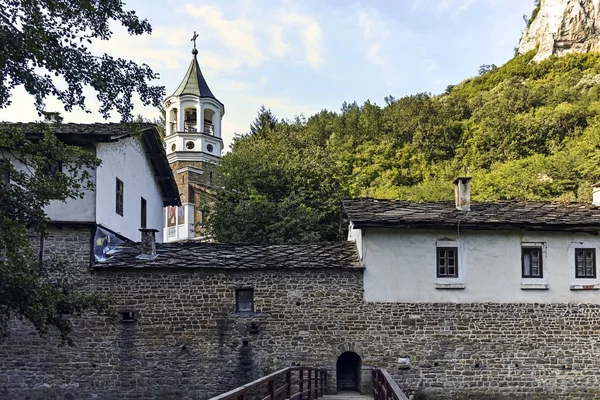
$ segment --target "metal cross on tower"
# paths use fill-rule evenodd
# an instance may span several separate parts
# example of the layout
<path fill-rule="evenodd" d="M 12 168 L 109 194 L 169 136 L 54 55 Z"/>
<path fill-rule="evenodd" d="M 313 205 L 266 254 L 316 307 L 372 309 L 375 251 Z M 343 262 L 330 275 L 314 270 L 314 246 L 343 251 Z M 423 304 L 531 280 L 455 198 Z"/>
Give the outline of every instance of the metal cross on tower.
<path fill-rule="evenodd" d="M 194 50 L 196 50 L 196 40 L 199 36 L 196 32 L 195 30 L 193 36 L 190 40 L 194 42 Z"/>

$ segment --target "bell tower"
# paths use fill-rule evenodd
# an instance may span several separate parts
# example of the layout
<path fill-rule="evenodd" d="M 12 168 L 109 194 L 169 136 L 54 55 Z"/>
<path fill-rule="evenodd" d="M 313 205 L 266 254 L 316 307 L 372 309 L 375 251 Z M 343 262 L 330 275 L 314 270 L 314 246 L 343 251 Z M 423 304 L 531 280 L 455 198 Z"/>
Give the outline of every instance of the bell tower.
<path fill-rule="evenodd" d="M 224 105 L 212 93 L 201 71 L 197 58 L 196 39 L 198 35 L 194 31 L 193 42 L 192 59 L 186 74 L 175 92 L 166 98 L 163 104 L 166 115 L 166 132 L 165 141 L 167 157 L 173 171 L 181 196 L 182 207 L 165 207 L 164 242 L 201 238 L 208 210 L 213 198 L 212 192 L 213 182 L 221 156 L 223 145 L 221 134 L 221 121 L 225 112 Z"/>

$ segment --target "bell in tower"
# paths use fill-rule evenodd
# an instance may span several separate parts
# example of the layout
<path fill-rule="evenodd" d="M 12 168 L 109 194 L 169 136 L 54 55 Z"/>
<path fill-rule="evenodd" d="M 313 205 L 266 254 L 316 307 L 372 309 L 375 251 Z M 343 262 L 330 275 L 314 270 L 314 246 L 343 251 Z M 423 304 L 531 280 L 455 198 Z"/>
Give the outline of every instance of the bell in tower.
<path fill-rule="evenodd" d="M 202 237 L 204 223 L 207 215 L 206 211 L 212 202 L 212 186 L 223 148 L 221 133 L 221 121 L 225 112 L 224 105 L 212 93 L 201 71 L 197 58 L 196 40 L 198 36 L 194 31 L 193 41 L 192 60 L 184 77 L 177 89 L 163 103 L 166 115 L 166 135 L 165 140 L 167 156 L 177 182 L 183 205 L 175 210 L 169 208 L 165 210 L 165 221 L 164 242 L 186 240 Z"/>

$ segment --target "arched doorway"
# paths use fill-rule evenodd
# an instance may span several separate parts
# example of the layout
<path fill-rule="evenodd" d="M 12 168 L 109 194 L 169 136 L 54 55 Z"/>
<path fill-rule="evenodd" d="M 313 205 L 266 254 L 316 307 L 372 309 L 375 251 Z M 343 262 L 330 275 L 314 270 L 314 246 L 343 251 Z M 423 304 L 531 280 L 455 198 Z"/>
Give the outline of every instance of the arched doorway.
<path fill-rule="evenodd" d="M 355 352 L 343 352 L 338 359 L 336 364 L 337 378 L 337 391 L 359 391 L 360 386 L 361 366 L 361 358 Z"/>

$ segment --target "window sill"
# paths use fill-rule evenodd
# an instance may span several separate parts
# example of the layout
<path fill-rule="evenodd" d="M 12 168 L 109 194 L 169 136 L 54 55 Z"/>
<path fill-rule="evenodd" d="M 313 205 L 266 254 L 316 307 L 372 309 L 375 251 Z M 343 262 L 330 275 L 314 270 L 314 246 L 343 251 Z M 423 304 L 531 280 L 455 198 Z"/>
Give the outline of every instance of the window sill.
<path fill-rule="evenodd" d="M 463 282 L 457 282 L 455 283 L 435 283 L 435 288 L 438 289 L 445 289 L 456 290 L 465 289 L 467 285 Z"/>
<path fill-rule="evenodd" d="M 547 283 L 521 283 L 521 290 L 549 290 L 549 284 Z"/>
<path fill-rule="evenodd" d="M 591 283 L 587 285 L 585 284 L 571 284 L 570 286 L 570 290 L 599 290 L 600 288 L 600 284 L 595 283 Z"/>

